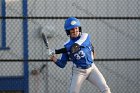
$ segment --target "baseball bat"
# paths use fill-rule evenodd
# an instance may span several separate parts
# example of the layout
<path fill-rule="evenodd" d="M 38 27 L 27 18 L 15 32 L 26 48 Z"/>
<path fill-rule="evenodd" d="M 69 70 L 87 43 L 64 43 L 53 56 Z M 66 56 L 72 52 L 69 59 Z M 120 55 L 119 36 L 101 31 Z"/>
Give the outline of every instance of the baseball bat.
<path fill-rule="evenodd" d="M 45 36 L 44 32 L 43 34 L 42 32 L 42 38 L 47 49 L 49 49 L 48 40 Z"/>
<path fill-rule="evenodd" d="M 44 33 L 42 33 L 42 38 L 47 49 L 49 49 L 49 45 L 48 40 Z M 67 52 L 66 48 L 62 48 L 60 49 L 55 49 L 55 54 L 67 53 L 65 52 Z"/>
<path fill-rule="evenodd" d="M 46 64 L 43 64 L 39 70 L 40 74 L 46 66 Z"/>
<path fill-rule="evenodd" d="M 41 35 L 45 45 L 47 49 L 49 49 L 49 45 L 48 40 L 44 33 L 41 34 Z M 67 52 L 66 48 L 62 48 L 60 49 L 55 49 L 55 54 L 67 53 L 65 52 Z M 47 65 L 48 64 L 43 64 L 39 70 L 40 74 L 43 70 Z"/>

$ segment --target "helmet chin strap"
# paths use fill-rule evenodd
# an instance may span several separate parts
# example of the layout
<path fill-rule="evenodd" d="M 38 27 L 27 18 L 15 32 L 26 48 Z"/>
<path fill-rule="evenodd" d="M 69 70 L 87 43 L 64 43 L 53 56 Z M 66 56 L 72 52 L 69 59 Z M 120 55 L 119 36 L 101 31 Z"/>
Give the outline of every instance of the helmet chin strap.
<path fill-rule="evenodd" d="M 75 39 L 81 36 L 82 32 L 79 32 L 79 35 L 76 37 L 71 37 L 69 34 L 68 37 L 70 37 L 70 39 Z"/>

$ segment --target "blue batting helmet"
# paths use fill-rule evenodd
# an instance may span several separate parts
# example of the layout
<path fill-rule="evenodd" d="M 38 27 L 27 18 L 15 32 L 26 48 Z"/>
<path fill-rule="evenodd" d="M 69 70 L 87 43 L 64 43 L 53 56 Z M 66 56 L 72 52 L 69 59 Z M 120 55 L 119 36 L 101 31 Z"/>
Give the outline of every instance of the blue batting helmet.
<path fill-rule="evenodd" d="M 66 32 L 68 36 L 70 32 L 68 31 L 76 27 L 81 27 L 80 22 L 77 18 L 73 17 L 68 17 L 70 18 L 66 19 L 64 26 L 65 32 L 66 30 Z"/>

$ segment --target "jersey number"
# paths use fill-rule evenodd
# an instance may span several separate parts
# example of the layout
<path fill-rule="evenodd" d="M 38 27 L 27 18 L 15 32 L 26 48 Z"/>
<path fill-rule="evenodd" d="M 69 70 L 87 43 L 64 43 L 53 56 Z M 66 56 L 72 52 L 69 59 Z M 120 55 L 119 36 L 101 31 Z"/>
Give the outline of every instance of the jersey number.
<path fill-rule="evenodd" d="M 79 52 L 74 54 L 74 56 L 77 60 L 81 60 L 80 59 L 85 57 L 85 54 L 82 50 L 80 51 Z"/>

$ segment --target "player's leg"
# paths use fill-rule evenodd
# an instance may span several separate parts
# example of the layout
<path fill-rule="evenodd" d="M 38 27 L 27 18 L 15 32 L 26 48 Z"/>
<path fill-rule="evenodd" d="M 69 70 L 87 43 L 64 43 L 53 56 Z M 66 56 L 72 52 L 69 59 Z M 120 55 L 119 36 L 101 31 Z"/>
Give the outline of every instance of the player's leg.
<path fill-rule="evenodd" d="M 83 82 L 87 77 L 86 72 L 86 70 L 79 69 L 77 68 L 73 68 L 73 70 L 71 80 L 69 91 L 68 93 L 79 93 L 80 91 L 81 86 Z"/>
<path fill-rule="evenodd" d="M 101 73 L 95 65 L 94 63 L 93 65 L 93 69 L 92 69 L 90 74 L 88 78 L 87 78 L 89 81 L 100 89 L 101 93 L 111 93 L 110 90 L 110 89 L 106 83 L 105 79 Z"/>

